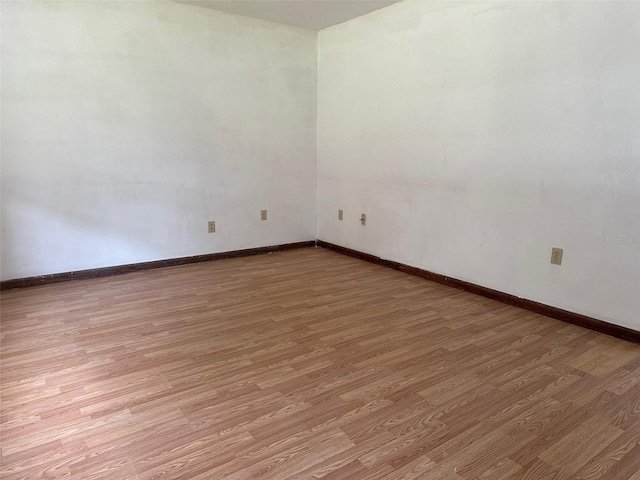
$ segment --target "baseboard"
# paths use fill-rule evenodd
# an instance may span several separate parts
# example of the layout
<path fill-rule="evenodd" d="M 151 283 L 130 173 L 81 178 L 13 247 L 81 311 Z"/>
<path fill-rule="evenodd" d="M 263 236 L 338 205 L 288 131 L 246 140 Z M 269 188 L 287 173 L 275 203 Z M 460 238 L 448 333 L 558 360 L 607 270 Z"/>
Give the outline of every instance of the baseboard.
<path fill-rule="evenodd" d="M 323 241 L 319 240 L 315 243 L 321 247 L 346 255 L 427 279 L 438 283 L 479 295 L 530 311 L 583 327 L 621 339 L 640 344 L 640 332 L 580 314 L 561 309 L 471 283 L 393 261 L 389 260 Z"/>
<path fill-rule="evenodd" d="M 99 268 L 0 281 L 0 290 L 4 290 L 77 280 L 109 276 L 139 271 L 239 257 L 243 257 L 316 246 L 393 269 L 482 296 L 507 304 L 583 327 L 621 339 L 640 344 L 640 332 L 580 314 L 561 309 L 471 283 L 400 263 L 320 240 L 316 240 L 208 254 Z"/>
<path fill-rule="evenodd" d="M 316 241 L 300 242 L 216 253 L 168 259 L 131 264 L 60 273 L 8 280 L 0 282 L 0 290 L 5 290 L 76 280 L 109 276 L 138 271 L 154 269 L 216 260 L 257 255 L 301 248 L 315 247 Z"/>

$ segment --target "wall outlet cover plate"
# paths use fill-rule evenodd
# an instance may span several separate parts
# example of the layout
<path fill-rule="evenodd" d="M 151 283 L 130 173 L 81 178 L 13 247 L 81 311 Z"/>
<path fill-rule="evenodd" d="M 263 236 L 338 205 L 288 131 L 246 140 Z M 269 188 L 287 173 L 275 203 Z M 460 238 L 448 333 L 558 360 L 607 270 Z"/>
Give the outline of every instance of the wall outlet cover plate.
<path fill-rule="evenodd" d="M 561 265 L 563 253 L 563 249 L 561 248 L 553 247 L 552 249 L 551 258 L 551 262 L 552 264 Z"/>

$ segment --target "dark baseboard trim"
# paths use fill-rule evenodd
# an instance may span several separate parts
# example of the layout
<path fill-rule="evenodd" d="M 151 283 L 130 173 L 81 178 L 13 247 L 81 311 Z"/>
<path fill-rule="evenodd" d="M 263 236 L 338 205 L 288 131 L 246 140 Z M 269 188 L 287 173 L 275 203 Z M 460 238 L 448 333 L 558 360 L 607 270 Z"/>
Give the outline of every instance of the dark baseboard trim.
<path fill-rule="evenodd" d="M 317 244 L 314 240 L 301 242 L 231 251 L 161 260 L 84 270 L 8 280 L 0 282 L 0 290 L 4 290 L 77 280 L 109 276 L 139 271 L 224 259 L 257 255 L 295 249 L 313 247 Z"/>
<path fill-rule="evenodd" d="M 621 339 L 640 344 L 640 332 L 590 317 L 561 309 L 478 285 L 393 261 L 384 259 L 348 248 L 318 240 L 316 245 L 339 253 L 393 269 L 482 296 L 507 304 L 583 327 Z"/>
<path fill-rule="evenodd" d="M 102 277 L 153 269 L 239 257 L 243 257 L 316 246 L 426 279 L 448 286 L 486 297 L 507 304 L 583 327 L 621 339 L 640 344 L 640 332 L 590 317 L 561 309 L 450 277 L 400 263 L 320 240 L 316 240 L 208 254 L 92 269 L 60 273 L 1 281 L 0 290 L 5 290 L 77 280 Z"/>

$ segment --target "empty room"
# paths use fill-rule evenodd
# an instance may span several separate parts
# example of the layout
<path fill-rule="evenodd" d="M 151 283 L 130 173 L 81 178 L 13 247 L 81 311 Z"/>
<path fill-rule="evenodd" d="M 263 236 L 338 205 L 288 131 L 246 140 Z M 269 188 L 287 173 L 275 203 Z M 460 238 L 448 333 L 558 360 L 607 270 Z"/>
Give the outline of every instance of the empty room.
<path fill-rule="evenodd" d="M 509 0 L 0 0 L 0 203 L 0 479 L 148 480 L 153 479 L 226 479 L 640 480 L 640 1 Z"/>

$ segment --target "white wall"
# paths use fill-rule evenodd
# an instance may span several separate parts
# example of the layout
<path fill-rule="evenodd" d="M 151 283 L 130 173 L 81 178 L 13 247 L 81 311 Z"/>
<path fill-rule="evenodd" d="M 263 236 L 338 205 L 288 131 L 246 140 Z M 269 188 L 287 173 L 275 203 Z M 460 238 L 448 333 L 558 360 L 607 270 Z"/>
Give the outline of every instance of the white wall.
<path fill-rule="evenodd" d="M 313 239 L 321 239 L 640 330 L 640 55 L 640 4 L 636 2 L 404 2 L 319 32 L 319 73 L 316 72 L 316 33 L 169 2 L 0 2 L 2 29 L 1 118 L 2 152 L 1 279 L 5 279 Z M 552 245 L 566 249 L 562 267 L 548 264 Z M 219 232 L 207 234 L 206 221 L 215 218 Z M 269 208 L 269 222 L 258 221 L 262 208 Z M 356 221 L 362 211 L 369 216 L 365 228 Z M 345 209 L 345 221 L 337 221 L 337 208 Z M 316 131 L 316 77 L 318 81 L 318 123 Z"/>
<path fill-rule="evenodd" d="M 421 2 L 407 1 L 319 32 L 318 127 L 318 235 L 320 239 L 636 329 L 640 326 L 640 2 Z M 564 247 L 563 266 L 549 264 L 551 246 Z M 365 228 L 356 221 L 361 211 L 368 215 Z M 345 209 L 345 221 L 337 221 L 337 209 Z"/>
<path fill-rule="evenodd" d="M 315 239 L 316 138 L 316 32 L 218 13 L 211 10 L 169 2 L 2 1 L 2 94 L 1 98 L 2 132 L 2 279 L 7 279 Z M 207 234 L 207 220 L 217 220 L 217 234 Z M 260 223 L 260 209 L 269 209 L 269 221 Z"/>

